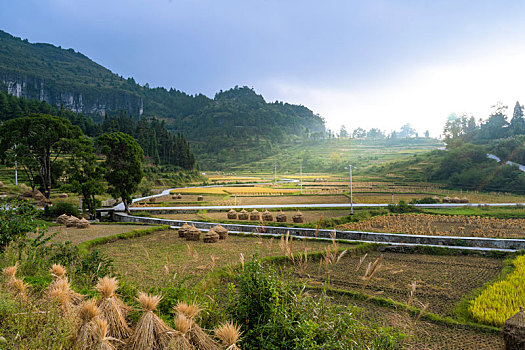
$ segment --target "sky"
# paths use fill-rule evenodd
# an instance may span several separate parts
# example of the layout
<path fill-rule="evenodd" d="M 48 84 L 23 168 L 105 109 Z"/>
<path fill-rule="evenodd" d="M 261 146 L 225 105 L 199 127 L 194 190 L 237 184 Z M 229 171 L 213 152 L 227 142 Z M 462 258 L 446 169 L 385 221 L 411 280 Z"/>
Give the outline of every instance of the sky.
<path fill-rule="evenodd" d="M 226 90 L 236 85 L 252 87 L 268 101 L 278 100 L 306 106 L 325 119 L 329 128 L 336 131 L 344 124 L 348 130 L 376 127 L 389 132 L 408 122 L 421 134 L 428 129 L 432 136 L 439 136 L 448 115 L 452 113 L 473 115 L 476 119 L 487 118 L 493 105 L 499 102 L 509 106 L 510 115 L 516 101 L 525 102 L 525 1 L 403 0 L 394 1 L 362 0 L 113 0 L 0 0 L 0 29 L 33 42 L 46 42 L 81 52 L 96 62 L 125 77 L 133 76 L 138 83 L 179 89 L 190 94 L 202 93 L 211 97 L 220 90 Z"/>

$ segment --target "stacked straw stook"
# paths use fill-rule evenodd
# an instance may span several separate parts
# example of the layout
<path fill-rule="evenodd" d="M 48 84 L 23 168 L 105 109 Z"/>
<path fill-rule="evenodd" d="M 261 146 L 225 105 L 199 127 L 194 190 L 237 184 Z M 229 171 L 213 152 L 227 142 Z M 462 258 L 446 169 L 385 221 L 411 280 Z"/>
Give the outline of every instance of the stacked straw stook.
<path fill-rule="evenodd" d="M 209 335 L 205 333 L 203 329 L 196 323 L 195 318 L 199 313 L 201 311 L 199 307 L 196 303 L 191 303 L 187 304 L 180 301 L 174 308 L 177 318 L 180 315 L 184 316 L 189 322 L 189 328 L 186 333 L 189 341 L 196 349 L 203 350 L 218 350 L 219 346 L 217 342 L 212 339 Z"/>
<path fill-rule="evenodd" d="M 101 296 L 97 303 L 98 309 L 99 307 L 101 317 L 107 321 L 108 331 L 109 336 L 120 340 L 127 339 L 131 332 L 126 320 L 126 316 L 131 309 L 121 301 L 115 293 L 118 288 L 118 282 L 115 278 L 111 278 L 107 276 L 98 280 L 96 287 Z"/>
<path fill-rule="evenodd" d="M 219 224 L 215 226 L 214 225 L 213 230 L 219 235 L 219 239 L 224 239 L 228 238 L 228 230 Z"/>
<path fill-rule="evenodd" d="M 136 325 L 133 332 L 126 345 L 126 349 L 131 350 L 163 350 L 167 348 L 170 341 L 170 334 L 174 332 L 153 312 L 157 307 L 161 299 L 161 297 L 140 292 L 137 299 L 143 311 L 143 313 Z"/>
<path fill-rule="evenodd" d="M 204 243 L 215 243 L 219 241 L 219 234 L 213 229 L 215 228 L 211 228 L 205 235 L 203 239 Z"/>
<path fill-rule="evenodd" d="M 185 238 L 190 229 L 190 226 L 186 223 L 184 223 L 179 229 L 178 231 L 179 237 L 184 238 Z"/>
<path fill-rule="evenodd" d="M 201 231 L 194 226 L 192 225 L 186 234 L 186 240 L 189 241 L 200 241 Z"/>

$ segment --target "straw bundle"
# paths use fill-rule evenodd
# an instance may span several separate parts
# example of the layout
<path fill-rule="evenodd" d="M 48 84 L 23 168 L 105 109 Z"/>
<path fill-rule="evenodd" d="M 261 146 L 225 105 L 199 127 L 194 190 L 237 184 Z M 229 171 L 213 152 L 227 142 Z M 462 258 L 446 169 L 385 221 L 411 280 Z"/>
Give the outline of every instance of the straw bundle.
<path fill-rule="evenodd" d="M 205 198 L 201 195 L 200 194 L 197 198 L 197 201 L 203 201 L 204 199 Z"/>
<path fill-rule="evenodd" d="M 451 203 L 452 198 L 447 196 L 443 198 L 442 202 L 445 203 Z"/>
<path fill-rule="evenodd" d="M 233 209 L 231 209 L 227 214 L 227 218 L 232 220 L 236 220 L 237 218 L 237 212 Z"/>
<path fill-rule="evenodd" d="M 191 321 L 187 317 L 182 314 L 178 314 L 175 319 L 175 326 L 176 330 L 174 333 L 173 337 L 170 342 L 168 348 L 170 350 L 194 350 L 195 348 L 189 341 L 188 331 L 190 330 L 191 326 Z"/>
<path fill-rule="evenodd" d="M 204 332 L 200 326 L 196 323 L 194 319 L 200 311 L 200 309 L 196 303 L 187 304 L 185 303 L 179 302 L 174 308 L 177 314 L 185 316 L 190 322 L 190 327 L 188 333 L 190 343 L 194 345 L 197 349 L 208 350 L 218 350 L 219 346 L 209 335 Z"/>
<path fill-rule="evenodd" d="M 115 293 L 118 288 L 118 282 L 115 278 L 111 278 L 106 276 L 106 277 L 99 279 L 96 288 L 101 295 L 101 299 L 97 303 L 102 317 L 107 320 L 109 336 L 119 339 L 124 339 L 128 337 L 131 332 L 125 318 L 130 309 L 119 299 Z"/>
<path fill-rule="evenodd" d="M 221 224 L 219 224 L 214 227 L 213 228 L 214 231 L 219 235 L 219 239 L 226 239 L 228 236 L 228 230 L 220 225 Z"/>
<path fill-rule="evenodd" d="M 520 305 L 520 311 L 516 314 L 505 321 L 503 329 L 503 333 L 506 349 L 513 350 L 523 349 L 525 346 L 525 314 L 522 307 Z"/>
<path fill-rule="evenodd" d="M 72 310 L 74 305 L 72 299 L 70 291 L 69 284 L 66 279 L 60 279 L 52 288 L 48 290 L 48 294 L 51 299 L 57 302 L 60 306 L 64 314 L 69 314 Z"/>
<path fill-rule="evenodd" d="M 454 197 L 451 202 L 454 203 L 461 203 L 461 202 L 460 198 L 456 197 Z"/>
<path fill-rule="evenodd" d="M 250 220 L 253 221 L 259 221 L 261 220 L 261 216 L 259 212 L 255 209 L 250 213 Z"/>
<path fill-rule="evenodd" d="M 56 278 L 54 279 L 59 279 L 67 277 L 66 276 L 66 270 L 62 265 L 58 264 L 53 264 L 49 271 L 52 277 Z"/>
<path fill-rule="evenodd" d="M 304 216 L 299 210 L 292 218 L 293 222 L 296 223 L 303 223 L 304 221 Z"/>
<path fill-rule="evenodd" d="M 15 277 L 8 283 L 9 288 L 12 290 L 16 297 L 18 297 L 23 300 L 27 299 L 27 293 L 26 295 L 27 286 L 22 280 Z"/>
<path fill-rule="evenodd" d="M 62 193 L 57 197 L 62 198 L 68 198 L 68 194 L 66 193 Z"/>
<path fill-rule="evenodd" d="M 179 237 L 184 238 L 185 238 L 190 229 L 190 226 L 186 223 L 184 223 L 179 229 L 178 231 Z"/>
<path fill-rule="evenodd" d="M 249 216 L 247 211 L 243 209 L 244 210 L 240 210 L 242 211 L 238 213 L 238 220 L 248 220 Z"/>
<path fill-rule="evenodd" d="M 135 350 L 163 350 L 168 346 L 170 339 L 170 335 L 171 329 L 153 312 L 156 308 L 162 297 L 139 292 L 139 295 L 137 299 L 144 312 L 137 323 L 131 336 L 126 345 L 126 349 Z"/>
<path fill-rule="evenodd" d="M 94 344 L 88 349 L 99 350 L 116 350 L 116 347 L 110 341 L 117 341 L 119 340 L 108 335 L 108 322 L 104 319 L 102 319 L 97 317 L 94 321 L 93 326 Z"/>
<path fill-rule="evenodd" d="M 219 235 L 217 232 L 216 233 L 212 227 L 205 235 L 203 240 L 205 244 L 206 243 L 215 243 L 219 241 Z"/>
<path fill-rule="evenodd" d="M 57 298 L 62 300 L 60 304 L 71 304 L 71 306 L 75 306 L 80 304 L 83 300 L 84 296 L 74 291 L 70 288 L 70 284 L 67 277 L 64 274 L 59 277 L 55 277 L 55 280 L 50 283 L 47 290 L 48 295 L 54 298 L 53 295 Z M 62 299 L 62 295 L 61 291 L 68 295 Z"/>
<path fill-rule="evenodd" d="M 194 226 L 192 225 L 186 235 L 186 240 L 189 241 L 200 241 L 201 231 Z"/>
<path fill-rule="evenodd" d="M 16 265 L 6 267 L 2 269 L 2 273 L 4 278 L 4 282 L 7 283 L 8 283 L 15 278 L 16 272 L 17 274 L 18 263 L 14 264 Z"/>
<path fill-rule="evenodd" d="M 59 216 L 56 221 L 57 224 L 64 225 L 66 224 L 68 219 L 69 219 L 69 216 L 67 214 L 63 214 Z"/>
<path fill-rule="evenodd" d="M 463 203 L 469 203 L 469 202 L 468 198 L 464 197 L 462 198 L 461 198 L 460 202 Z"/>
<path fill-rule="evenodd" d="M 273 216 L 267 209 L 262 215 L 263 222 L 264 221 L 273 221 Z"/>
<path fill-rule="evenodd" d="M 230 350 L 241 350 L 236 344 L 240 337 L 241 332 L 240 331 L 240 326 L 231 322 L 226 323 L 222 324 L 214 330 L 215 335 L 220 339 L 225 349 Z"/>
<path fill-rule="evenodd" d="M 90 228 L 90 223 L 84 218 L 83 218 L 77 222 L 76 227 L 80 229 L 83 229 Z"/>
<path fill-rule="evenodd" d="M 78 217 L 72 216 L 70 217 L 69 217 L 66 223 L 66 227 L 76 227 L 76 226 L 79 221 Z"/>
<path fill-rule="evenodd" d="M 75 349 L 82 350 L 87 350 L 91 349 L 94 345 L 96 341 L 94 331 L 95 323 L 96 319 L 99 314 L 99 310 L 97 306 L 95 300 L 92 299 L 85 302 L 80 308 L 78 312 L 78 318 L 80 319 L 80 323 L 77 329 L 74 345 Z"/>
<path fill-rule="evenodd" d="M 276 215 L 276 222 L 286 222 L 287 220 L 287 215 L 282 212 L 280 212 L 280 213 Z"/>
<path fill-rule="evenodd" d="M 177 196 L 177 199 L 182 199 L 182 194 L 179 193 Z"/>

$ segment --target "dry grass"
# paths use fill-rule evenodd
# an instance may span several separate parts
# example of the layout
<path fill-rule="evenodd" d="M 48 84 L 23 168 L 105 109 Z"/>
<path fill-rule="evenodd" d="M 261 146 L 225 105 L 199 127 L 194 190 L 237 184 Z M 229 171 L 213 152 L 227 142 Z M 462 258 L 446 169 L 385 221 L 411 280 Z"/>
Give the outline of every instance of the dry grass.
<path fill-rule="evenodd" d="M 166 349 L 170 341 L 170 335 L 172 330 L 153 312 L 162 298 L 159 296 L 151 295 L 140 292 L 137 299 L 142 309 L 143 313 L 136 325 L 126 345 L 126 349 L 133 350 L 161 350 Z"/>
<path fill-rule="evenodd" d="M 97 305 L 100 311 L 100 315 L 108 322 L 108 334 L 112 337 L 122 340 L 127 338 L 131 332 L 126 320 L 126 316 L 130 309 L 119 299 L 115 293 L 118 288 L 118 281 L 114 278 L 105 277 L 98 280 L 96 287 L 102 297 L 98 300 Z"/>
<path fill-rule="evenodd" d="M 48 229 L 48 234 L 52 234 L 56 232 L 56 236 L 52 238 L 52 241 L 57 242 L 62 242 L 71 241 L 75 245 L 90 240 L 102 237 L 110 236 L 138 229 L 144 229 L 145 225 L 99 225 L 95 224 L 86 229 L 68 228 L 64 226 L 53 226 Z"/>
<path fill-rule="evenodd" d="M 241 334 L 240 330 L 240 326 L 231 322 L 227 322 L 222 324 L 218 327 L 214 329 L 215 335 L 221 340 L 222 344 L 226 349 L 233 350 L 241 350 L 236 344 L 239 340 Z"/>

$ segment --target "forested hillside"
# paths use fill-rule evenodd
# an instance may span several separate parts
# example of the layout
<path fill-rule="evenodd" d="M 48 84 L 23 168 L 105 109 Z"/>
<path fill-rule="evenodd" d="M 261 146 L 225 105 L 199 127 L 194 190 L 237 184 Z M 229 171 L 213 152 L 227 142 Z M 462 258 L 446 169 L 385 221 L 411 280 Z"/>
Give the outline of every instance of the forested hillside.
<path fill-rule="evenodd" d="M 200 94 L 190 95 L 176 89 L 151 88 L 137 84 L 133 78 L 123 78 L 89 59 L 81 53 L 47 44 L 34 44 L 0 31 L 0 90 L 15 96 L 46 101 L 51 105 L 60 107 L 92 117 L 96 123 L 101 123 L 105 116 L 118 116 L 122 112 L 133 117 L 135 121 L 143 117 L 154 117 L 163 121 L 168 130 L 186 135 L 199 159 L 200 163 L 209 168 L 222 168 L 225 161 L 232 162 L 253 160 L 269 154 L 277 148 L 303 138 L 319 137 L 325 133 L 324 120 L 306 107 L 279 102 L 268 103 L 252 89 L 245 87 L 236 87 L 224 92 L 217 93 L 213 99 Z"/>

